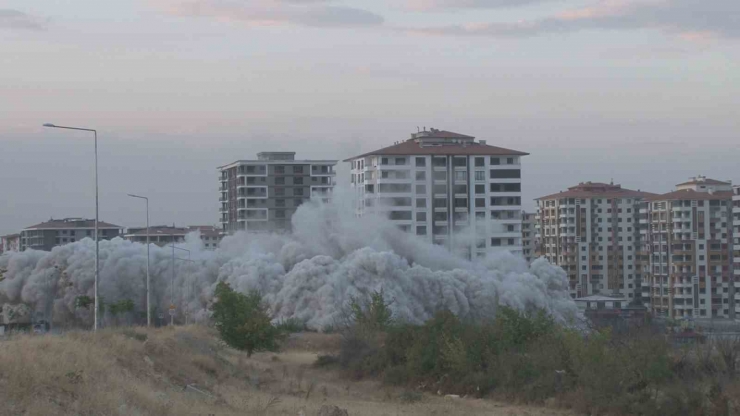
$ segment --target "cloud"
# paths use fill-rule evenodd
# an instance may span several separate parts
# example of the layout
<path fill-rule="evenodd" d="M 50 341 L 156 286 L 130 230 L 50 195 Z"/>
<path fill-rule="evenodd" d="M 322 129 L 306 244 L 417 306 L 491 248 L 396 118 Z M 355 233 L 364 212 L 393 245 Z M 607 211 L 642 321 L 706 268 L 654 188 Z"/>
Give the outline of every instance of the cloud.
<path fill-rule="evenodd" d="M 479 8 L 508 8 L 524 6 L 541 3 L 551 2 L 560 0 L 405 0 L 406 8 L 419 11 L 434 11 L 442 9 L 456 9 Z"/>
<path fill-rule="evenodd" d="M 246 2 L 239 2 L 224 0 L 201 0 L 199 1 L 176 2 L 167 7 L 166 11 L 174 15 L 182 16 L 205 17 L 229 21 L 235 21 L 254 26 L 295 25 L 315 27 L 349 27 L 381 25 L 384 21 L 383 17 L 368 11 L 351 7 L 328 5 L 329 1 L 321 0 L 257 0 Z"/>
<path fill-rule="evenodd" d="M 40 19 L 17 10 L 9 9 L 0 9 L 0 29 L 11 29 L 34 30 L 45 30 L 45 23 Z"/>
<path fill-rule="evenodd" d="M 537 20 L 506 23 L 497 22 L 418 28 L 408 29 L 412 32 L 441 35 L 511 37 L 527 37 L 548 34 L 574 32 L 582 30 L 625 30 L 654 29 L 677 35 L 683 39 L 692 40 L 704 40 L 715 37 L 740 39 L 740 0 L 604 0 L 591 7 L 564 11 L 553 16 Z"/>

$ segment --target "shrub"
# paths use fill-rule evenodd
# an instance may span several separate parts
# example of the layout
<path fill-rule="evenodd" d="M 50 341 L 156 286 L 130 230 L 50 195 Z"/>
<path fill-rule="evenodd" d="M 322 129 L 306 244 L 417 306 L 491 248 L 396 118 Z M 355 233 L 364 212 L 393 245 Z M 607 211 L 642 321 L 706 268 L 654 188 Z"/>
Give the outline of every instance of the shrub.
<path fill-rule="evenodd" d="M 303 332 L 307 330 L 306 326 L 304 322 L 296 318 L 290 318 L 277 322 L 276 328 L 282 332 L 287 334 Z"/>
<path fill-rule="evenodd" d="M 262 300 L 261 295 L 255 291 L 245 295 L 234 291 L 227 283 L 220 282 L 215 291 L 215 301 L 212 306 L 212 318 L 219 333 L 224 342 L 234 348 L 246 351 L 248 356 L 259 351 L 278 351 L 280 342 L 285 338 L 285 333 L 271 324 L 271 318 L 268 313 L 268 307 Z"/>

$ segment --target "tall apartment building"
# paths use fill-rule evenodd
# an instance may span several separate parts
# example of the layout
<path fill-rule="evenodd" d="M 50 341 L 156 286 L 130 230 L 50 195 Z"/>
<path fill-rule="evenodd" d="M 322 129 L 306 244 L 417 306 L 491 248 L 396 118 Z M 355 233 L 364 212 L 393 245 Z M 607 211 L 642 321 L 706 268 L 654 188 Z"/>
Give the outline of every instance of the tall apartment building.
<path fill-rule="evenodd" d="M 530 263 L 535 259 L 538 258 L 537 241 L 536 235 L 537 213 L 532 213 L 522 212 L 522 222 L 521 226 L 522 230 L 522 245 L 523 249 L 522 253 L 526 261 Z"/>
<path fill-rule="evenodd" d="M 20 250 L 23 251 L 27 249 L 50 251 L 53 247 L 81 240 L 86 237 L 94 238 L 94 234 L 95 220 L 76 218 L 68 218 L 56 220 L 52 219 L 46 222 L 27 227 L 20 232 Z M 99 239 L 104 240 L 110 240 L 123 234 L 123 227 L 116 225 L 99 221 L 98 225 L 99 233 Z"/>
<path fill-rule="evenodd" d="M 733 186 L 733 225 L 732 229 L 733 247 L 733 263 L 732 265 L 734 281 L 735 296 L 735 316 L 730 316 L 731 319 L 740 316 L 740 185 Z"/>
<path fill-rule="evenodd" d="M 219 168 L 219 179 L 221 224 L 225 233 L 231 233 L 242 230 L 250 232 L 289 231 L 291 227 L 291 216 L 301 204 L 313 197 L 327 198 L 335 184 L 335 170 L 336 160 L 295 160 L 295 152 L 262 152 L 257 154 L 257 160 L 240 160 Z"/>
<path fill-rule="evenodd" d="M 569 276 L 571 295 L 578 298 L 599 294 L 607 294 L 632 300 L 640 297 L 641 272 L 636 266 L 636 254 L 639 241 L 638 209 L 640 201 L 655 194 L 623 188 L 619 185 L 590 182 L 585 182 L 569 188 L 565 191 L 538 198 L 537 231 L 540 247 L 540 254 L 546 257 L 549 261 L 562 267 Z"/>
<path fill-rule="evenodd" d="M 356 191 L 358 216 L 371 212 L 384 214 L 400 228 L 436 244 L 444 245 L 466 257 L 483 256 L 489 250 L 505 249 L 522 254 L 521 207 L 521 158 L 528 153 L 489 145 L 483 140 L 476 141 L 474 137 L 435 129 L 431 129 L 412 134 L 410 139 L 398 142 L 391 146 L 344 160 L 351 163 L 351 182 Z"/>
<path fill-rule="evenodd" d="M 643 265 L 643 277 L 642 287 L 644 304 L 656 315 L 678 318 L 685 317 L 728 317 L 730 304 L 732 252 L 732 203 L 733 195 L 731 183 L 714 180 L 700 176 L 677 186 L 676 191 L 647 198 L 640 208 L 641 231 L 648 260 Z"/>
<path fill-rule="evenodd" d="M 190 226 L 186 227 L 164 226 L 150 226 L 148 236 L 150 243 L 160 246 L 164 246 L 173 242 L 178 243 L 184 242 L 186 235 L 192 232 L 200 231 L 200 238 L 203 242 L 206 249 L 212 250 L 217 248 L 223 236 L 221 229 L 213 226 Z M 124 236 L 124 239 L 145 244 L 147 240 L 147 227 L 130 227 Z"/>

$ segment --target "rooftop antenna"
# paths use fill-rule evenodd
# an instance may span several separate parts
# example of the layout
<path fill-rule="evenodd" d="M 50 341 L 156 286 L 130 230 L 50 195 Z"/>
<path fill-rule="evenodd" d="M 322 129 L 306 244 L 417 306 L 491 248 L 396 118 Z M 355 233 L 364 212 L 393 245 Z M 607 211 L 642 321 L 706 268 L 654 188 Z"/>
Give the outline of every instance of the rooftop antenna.
<path fill-rule="evenodd" d="M 417 133 L 420 132 L 420 129 L 418 125 L 417 128 Z"/>

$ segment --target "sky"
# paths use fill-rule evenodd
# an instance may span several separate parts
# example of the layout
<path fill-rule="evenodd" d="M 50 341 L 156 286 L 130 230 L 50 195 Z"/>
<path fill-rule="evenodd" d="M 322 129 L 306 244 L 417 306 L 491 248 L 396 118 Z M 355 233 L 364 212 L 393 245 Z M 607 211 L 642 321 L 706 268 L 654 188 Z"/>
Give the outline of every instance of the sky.
<path fill-rule="evenodd" d="M 93 142 L 89 133 L 43 128 L 42 123 L 87 127 L 99 130 L 100 219 L 128 227 L 144 224 L 143 202 L 126 196 L 127 192 L 150 196 L 151 224 L 218 224 L 217 167 L 265 150 L 296 151 L 298 158 L 342 159 L 393 144 L 424 126 L 472 135 L 494 145 L 529 152 L 523 163 L 523 202 L 526 209 L 534 209 L 534 199 L 585 181 L 611 181 L 632 189 L 663 193 L 696 174 L 740 182 L 740 0 L 165 0 L 0 0 L 0 236 L 52 218 L 94 217 Z M 340 163 L 339 184 L 348 184 L 348 167 Z"/>

